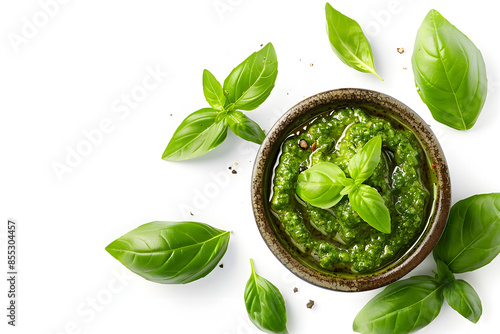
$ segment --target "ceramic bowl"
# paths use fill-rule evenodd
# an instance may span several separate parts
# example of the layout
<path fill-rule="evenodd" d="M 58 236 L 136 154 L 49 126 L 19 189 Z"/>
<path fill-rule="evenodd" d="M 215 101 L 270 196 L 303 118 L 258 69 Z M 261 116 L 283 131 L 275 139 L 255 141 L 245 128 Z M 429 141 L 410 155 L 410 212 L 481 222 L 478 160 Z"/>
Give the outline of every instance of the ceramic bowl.
<path fill-rule="evenodd" d="M 450 207 L 451 196 L 449 172 L 443 151 L 429 125 L 407 106 L 392 97 L 378 92 L 361 89 L 338 89 L 320 93 L 304 100 L 294 106 L 283 115 L 269 132 L 259 150 L 253 170 L 251 191 L 254 216 L 259 230 L 267 246 L 283 265 L 296 275 L 306 281 L 324 288 L 343 291 L 361 291 L 373 289 L 392 283 L 407 274 L 428 256 L 438 241 L 445 227 Z M 428 223 L 417 242 L 398 260 L 374 273 L 356 275 L 321 271 L 309 266 L 288 251 L 284 244 L 285 240 L 269 209 L 271 184 L 273 172 L 282 142 L 296 127 L 322 113 L 344 107 L 361 107 L 371 114 L 380 115 L 402 124 L 412 130 L 418 138 L 427 157 L 427 162 L 434 170 L 437 187 Z"/>

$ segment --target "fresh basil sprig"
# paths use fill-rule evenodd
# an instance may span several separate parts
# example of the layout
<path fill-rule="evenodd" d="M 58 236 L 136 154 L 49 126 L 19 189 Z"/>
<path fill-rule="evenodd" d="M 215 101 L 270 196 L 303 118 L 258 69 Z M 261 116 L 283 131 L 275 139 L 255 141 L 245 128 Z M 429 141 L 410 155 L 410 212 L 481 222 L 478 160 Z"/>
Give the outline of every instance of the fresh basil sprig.
<path fill-rule="evenodd" d="M 451 209 L 445 230 L 433 253 L 437 266 L 436 277 L 426 276 L 418 276 L 391 284 L 384 290 L 372 299 L 358 314 L 353 323 L 353 330 L 365 334 L 372 333 L 411 333 L 429 324 L 438 315 L 444 298 L 454 310 L 473 323 L 477 323 L 482 314 L 482 305 L 479 296 L 470 284 L 463 280 L 455 278 L 454 274 L 477 269 L 491 262 L 500 252 L 500 193 L 492 193 L 473 196 L 458 202 Z"/>
<path fill-rule="evenodd" d="M 296 192 L 300 198 L 314 206 L 325 209 L 329 208 L 335 205 L 342 199 L 347 194 L 352 207 L 363 220 L 376 229 L 384 233 L 390 233 L 391 229 L 391 220 L 390 213 L 378 191 L 371 187 L 362 183 L 370 177 L 379 163 L 381 158 L 381 150 L 382 140 L 380 136 L 375 136 L 366 143 L 349 161 L 348 168 L 351 178 L 346 177 L 342 169 L 333 163 L 323 162 L 313 166 L 300 174 L 298 180 Z"/>
<path fill-rule="evenodd" d="M 414 77 L 418 92 L 422 100 L 426 104 L 437 121 L 458 130 L 466 130 L 471 128 L 475 123 L 484 105 L 487 93 L 487 79 L 485 63 L 480 51 L 470 39 L 448 21 L 437 10 L 430 10 L 420 27 L 417 34 L 412 59 Z"/>
<path fill-rule="evenodd" d="M 212 271 L 225 254 L 230 237 L 230 232 L 221 230 L 200 222 L 172 222 L 156 221 L 142 225 L 110 243 L 106 248 L 109 253 L 132 271 L 148 280 L 159 283 L 172 284 L 188 283 L 204 277 Z"/>
<path fill-rule="evenodd" d="M 378 78 L 383 81 L 383 79 L 375 72 L 372 50 L 370 45 L 359 24 L 354 20 L 344 15 L 335 9 L 327 2 L 325 6 L 327 25 L 327 31 L 331 47 L 343 63 L 361 72 L 374 74 Z"/>
<path fill-rule="evenodd" d="M 163 154 L 162 159 L 170 161 L 180 161 L 195 158 L 207 153 L 219 145 L 226 139 L 228 126 L 235 135 L 247 140 L 259 144 L 264 140 L 265 134 L 259 125 L 245 115 L 240 110 L 252 111 L 263 103 L 270 94 L 274 86 L 278 71 L 278 63 L 276 53 L 273 46 L 270 42 L 260 50 L 252 54 L 233 70 L 226 79 L 223 86 L 207 69 L 203 71 L 203 89 L 205 97 L 211 108 L 203 108 L 191 114 L 182 122 L 173 135 Z"/>
<path fill-rule="evenodd" d="M 254 267 L 253 260 L 250 260 L 252 273 L 247 283 L 245 290 L 244 298 L 249 318 L 256 327 L 265 333 L 274 334 L 289 334 L 286 327 L 287 317 L 285 303 L 279 289 L 270 282 L 257 274 Z"/>

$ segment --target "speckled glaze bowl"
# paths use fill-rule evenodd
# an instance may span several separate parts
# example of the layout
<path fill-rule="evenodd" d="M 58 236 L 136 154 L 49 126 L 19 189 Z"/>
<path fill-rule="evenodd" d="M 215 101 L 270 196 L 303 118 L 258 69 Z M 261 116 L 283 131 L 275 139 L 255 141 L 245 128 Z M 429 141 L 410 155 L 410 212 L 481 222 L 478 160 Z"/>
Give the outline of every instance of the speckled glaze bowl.
<path fill-rule="evenodd" d="M 411 109 L 399 101 L 387 95 L 374 91 L 359 89 L 338 89 L 320 93 L 304 100 L 294 106 L 283 115 L 269 132 L 258 152 L 252 175 L 252 202 L 255 219 L 261 235 L 273 254 L 293 273 L 307 282 L 329 289 L 343 291 L 363 291 L 378 288 L 396 281 L 411 271 L 429 255 L 439 239 L 445 227 L 450 207 L 451 196 L 449 172 L 443 151 L 430 127 Z M 282 233 L 273 221 L 270 211 L 270 192 L 273 172 L 281 144 L 294 128 L 329 110 L 334 110 L 344 107 L 360 107 L 372 114 L 379 115 L 400 123 L 412 130 L 419 140 L 427 157 L 427 163 L 434 168 L 436 189 L 428 223 L 419 239 L 400 259 L 374 273 L 357 275 L 320 271 L 308 266 L 285 247 Z"/>

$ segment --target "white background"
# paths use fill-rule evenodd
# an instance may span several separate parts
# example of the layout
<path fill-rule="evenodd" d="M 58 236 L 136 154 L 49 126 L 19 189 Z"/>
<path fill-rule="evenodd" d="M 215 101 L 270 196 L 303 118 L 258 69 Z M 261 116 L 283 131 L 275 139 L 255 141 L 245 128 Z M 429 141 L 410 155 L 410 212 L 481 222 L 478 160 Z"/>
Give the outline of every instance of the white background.
<path fill-rule="evenodd" d="M 280 288 L 286 301 L 291 334 L 328 333 L 351 333 L 354 316 L 377 292 L 343 293 L 325 290 L 301 281 L 287 271 L 268 250 L 255 225 L 250 204 L 250 177 L 257 146 L 229 134 L 226 142 L 207 156 L 181 163 L 161 161 L 161 155 L 176 127 L 188 114 L 207 105 L 203 96 L 201 81 L 203 69 L 207 68 L 221 81 L 242 60 L 271 40 L 279 58 L 279 73 L 274 91 L 265 103 L 249 115 L 267 131 L 281 114 L 305 97 L 327 90 L 345 87 L 369 88 L 391 95 L 410 106 L 433 127 L 445 151 L 453 182 L 453 202 L 474 194 L 500 191 L 498 146 L 500 135 L 498 14 L 495 1 L 406 1 L 400 0 L 332 1 L 332 6 L 361 23 L 372 45 L 377 71 L 385 80 L 347 68 L 331 51 L 325 31 L 324 1 L 207 0 L 176 1 L 154 0 L 66 1 L 45 23 L 38 0 L 2 1 L 0 5 L 0 146 L 1 268 L 5 268 L 6 220 L 12 218 L 18 219 L 19 267 L 18 328 L 6 326 L 6 280 L 0 279 L 1 331 L 8 327 L 8 333 L 188 333 L 239 334 L 260 333 L 248 321 L 242 295 L 250 272 L 249 257 L 254 258 L 257 271 Z M 435 122 L 415 91 L 410 61 L 416 32 L 427 12 L 434 7 L 473 40 L 485 57 L 489 82 L 489 95 L 477 124 L 468 132 L 459 132 Z M 155 220 L 189 220 L 205 222 L 233 232 L 222 270 L 218 267 L 205 279 L 183 286 L 154 284 L 129 273 L 103 249 L 108 243 L 139 225 Z M 482 269 L 459 276 L 470 282 L 482 298 L 484 313 L 476 326 L 444 304 L 440 316 L 421 333 L 497 333 L 500 326 L 500 259 Z M 54 163 L 65 164 L 68 153 L 86 140 L 84 133 L 95 129 L 108 118 L 112 129 L 77 163 L 59 179 L 53 168 Z M 169 73 L 128 113 L 121 100 L 126 93 L 138 92 L 150 69 Z M 42 26 L 19 42 L 26 20 L 33 21 Z M 431 274 L 435 264 L 429 258 L 410 274 Z M 316 302 L 312 310 L 305 307 L 310 298 Z M 239 174 L 229 174 L 228 167 L 233 165 Z M 403 55 L 395 49 L 405 47 Z"/>

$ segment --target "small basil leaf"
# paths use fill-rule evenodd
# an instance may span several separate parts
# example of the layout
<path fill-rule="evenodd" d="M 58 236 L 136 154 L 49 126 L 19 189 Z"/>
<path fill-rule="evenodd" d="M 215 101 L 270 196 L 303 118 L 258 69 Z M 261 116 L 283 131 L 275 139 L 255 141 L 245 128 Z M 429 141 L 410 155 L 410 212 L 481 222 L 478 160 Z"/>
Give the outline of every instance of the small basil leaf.
<path fill-rule="evenodd" d="M 263 332 L 271 334 L 288 334 L 286 326 L 287 319 L 285 302 L 278 288 L 270 282 L 257 274 L 252 260 L 250 260 L 252 272 L 245 289 L 244 299 L 248 315 L 254 325 Z"/>
<path fill-rule="evenodd" d="M 448 304 L 461 315 L 476 324 L 482 315 L 482 306 L 481 301 L 476 292 L 470 284 L 463 280 L 456 280 L 444 287 L 444 296 Z"/>
<path fill-rule="evenodd" d="M 440 240 L 434 249 L 435 257 L 443 261 L 450 269 L 454 273 L 460 273 L 474 270 L 480 268 L 493 260 L 500 252 L 500 193 L 493 193 L 473 196 L 458 202 L 451 208 L 445 230 Z"/>
<path fill-rule="evenodd" d="M 360 185 L 357 189 L 350 192 L 349 195 L 349 200 L 352 207 L 359 215 L 363 220 L 376 229 L 387 234 L 391 232 L 391 220 L 390 213 L 381 195 L 373 188 L 367 185 Z"/>
<path fill-rule="evenodd" d="M 353 178 L 356 184 L 361 184 L 372 175 L 375 169 L 379 163 L 381 158 L 381 150 L 382 140 L 380 136 L 375 136 L 366 143 L 349 161 L 348 168 L 351 178 Z"/>
<path fill-rule="evenodd" d="M 374 74 L 378 78 L 383 81 L 383 79 L 375 72 L 372 50 L 370 45 L 359 24 L 355 21 L 336 10 L 328 3 L 325 6 L 327 25 L 327 31 L 330 43 L 333 50 L 343 63 L 361 72 Z"/>
<path fill-rule="evenodd" d="M 224 105 L 226 100 L 225 96 L 224 96 L 222 87 L 218 80 L 207 70 L 205 69 L 203 73 L 203 89 L 205 97 L 208 103 L 214 108 L 218 110 L 223 110 Z"/>
<path fill-rule="evenodd" d="M 148 280 L 159 283 L 171 284 L 188 283 L 204 277 L 212 271 L 225 254 L 231 233 L 215 228 L 203 223 L 191 222 L 170 222 L 156 221 L 142 225 L 110 243 L 106 248 L 109 253 L 132 271 Z"/>
<path fill-rule="evenodd" d="M 265 133 L 264 132 L 257 123 L 252 120 L 240 111 L 234 110 L 229 113 L 228 114 L 226 119 L 232 132 L 236 135 L 248 141 L 261 145 L 265 137 Z"/>
<path fill-rule="evenodd" d="M 470 129 L 475 123 L 484 105 L 487 93 L 487 75 L 484 60 L 479 50 L 470 39 L 448 21 L 437 10 L 431 10 L 427 15 L 417 33 L 412 60 L 413 73 L 418 92 L 422 100 L 428 107 L 436 120 L 455 129 L 462 130 Z"/>
<path fill-rule="evenodd" d="M 454 274 L 450 271 L 448 267 L 445 263 L 438 259 L 435 259 L 436 261 L 438 272 L 436 279 L 437 278 L 439 282 L 445 285 L 447 285 L 455 281 L 455 279 Z"/>
<path fill-rule="evenodd" d="M 399 281 L 390 285 L 380 293 L 370 300 L 357 315 L 353 324 L 353 330 L 362 334 L 374 333 L 379 334 L 384 333 L 391 334 L 396 333 L 401 334 L 414 332 L 426 326 L 432 322 L 440 312 L 443 302 L 443 289 L 441 284 L 435 279 L 429 276 L 416 276 L 408 279 Z"/>
<path fill-rule="evenodd" d="M 217 110 L 209 108 L 203 108 L 189 115 L 179 126 L 173 135 L 163 154 L 162 159 L 170 161 L 179 161 L 197 157 L 207 153 L 222 143 L 225 139 L 227 135 L 227 125 L 225 121 L 215 122 L 216 118 L 218 114 Z"/>
<path fill-rule="evenodd" d="M 224 93 L 229 103 L 233 103 L 235 109 L 248 110 L 252 110 L 256 108 L 264 102 L 270 94 L 274 86 L 278 71 L 278 64 L 276 52 L 272 44 L 270 42 L 259 51 L 252 54 L 231 72 L 224 82 Z"/>
<path fill-rule="evenodd" d="M 345 176 L 344 172 L 335 164 L 327 162 L 322 162 L 310 168 L 299 174 L 296 192 L 300 198 L 314 206 L 325 209 L 332 207 L 339 202 L 342 198 L 341 192 L 344 187 L 342 183 L 344 182 Z"/>

